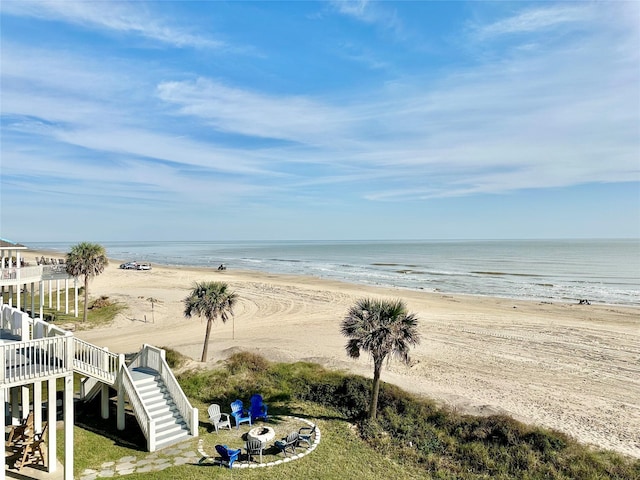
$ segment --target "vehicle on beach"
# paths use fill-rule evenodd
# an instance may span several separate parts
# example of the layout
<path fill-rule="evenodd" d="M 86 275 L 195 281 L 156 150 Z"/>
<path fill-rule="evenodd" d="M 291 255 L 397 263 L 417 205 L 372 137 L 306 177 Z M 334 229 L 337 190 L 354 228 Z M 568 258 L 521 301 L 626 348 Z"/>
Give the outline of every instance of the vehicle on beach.
<path fill-rule="evenodd" d="M 123 269 L 146 270 L 151 270 L 151 265 L 148 263 L 131 262 L 127 262 L 120 265 L 120 268 Z"/>

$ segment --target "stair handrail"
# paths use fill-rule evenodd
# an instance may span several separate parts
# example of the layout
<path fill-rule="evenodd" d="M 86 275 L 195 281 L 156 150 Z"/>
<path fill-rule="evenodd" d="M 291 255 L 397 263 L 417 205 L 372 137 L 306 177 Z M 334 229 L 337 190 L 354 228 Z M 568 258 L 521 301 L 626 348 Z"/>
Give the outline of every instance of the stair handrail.
<path fill-rule="evenodd" d="M 148 344 L 143 344 L 143 348 L 136 357 L 136 366 L 148 367 L 156 370 L 163 381 L 167 389 L 170 394 L 177 409 L 187 425 L 191 435 L 194 437 L 198 437 L 198 427 L 199 423 L 198 416 L 198 409 L 193 407 L 184 393 L 167 362 L 166 361 L 166 354 L 164 350 Z M 133 369 L 133 361 L 129 366 Z"/>
<path fill-rule="evenodd" d="M 155 451 L 155 422 L 144 404 L 136 387 L 130 372 L 125 364 L 120 367 L 120 379 L 123 389 L 127 394 L 131 403 L 134 414 L 140 426 L 147 441 L 147 449 L 152 452 Z"/>
<path fill-rule="evenodd" d="M 119 365 L 119 355 L 108 351 L 107 347 L 99 347 L 73 336 L 74 342 L 74 369 L 79 372 L 96 378 L 108 384 L 112 385 L 116 382 Z"/>

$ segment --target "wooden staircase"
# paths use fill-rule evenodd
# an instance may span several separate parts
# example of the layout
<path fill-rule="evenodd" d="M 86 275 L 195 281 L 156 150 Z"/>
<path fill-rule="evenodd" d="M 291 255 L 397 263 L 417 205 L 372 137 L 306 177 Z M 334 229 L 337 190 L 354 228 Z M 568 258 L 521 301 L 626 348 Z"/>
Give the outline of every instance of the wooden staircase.
<path fill-rule="evenodd" d="M 137 367 L 132 369 L 131 374 L 133 381 L 143 403 L 155 424 L 155 437 L 156 449 L 160 449 L 187 439 L 190 435 L 189 428 L 185 420 L 179 412 L 170 394 L 158 372 L 148 367 Z"/>

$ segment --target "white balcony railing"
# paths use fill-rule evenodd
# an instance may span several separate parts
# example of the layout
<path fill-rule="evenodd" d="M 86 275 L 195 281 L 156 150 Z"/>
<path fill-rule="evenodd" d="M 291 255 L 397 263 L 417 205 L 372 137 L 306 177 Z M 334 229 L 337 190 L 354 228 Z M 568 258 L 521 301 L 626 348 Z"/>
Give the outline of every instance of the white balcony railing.
<path fill-rule="evenodd" d="M 116 381 L 118 371 L 120 367 L 119 355 L 110 352 L 105 348 L 101 348 L 73 336 L 74 340 L 73 367 L 75 371 L 82 374 L 93 377 L 112 386 Z"/>
<path fill-rule="evenodd" d="M 8 386 L 14 385 L 46 377 L 62 375 L 71 371 L 70 359 L 71 341 L 73 337 L 67 336 L 59 336 L 26 341 L 0 343 L 0 364 L 6 368 L 0 368 L 0 384 Z"/>
<path fill-rule="evenodd" d="M 66 273 L 66 264 L 60 264 L 56 265 L 44 265 L 34 266 L 16 267 L 0 268 L 0 285 L 18 285 L 38 282 L 44 280 L 44 281 L 69 279 L 73 278 Z"/>

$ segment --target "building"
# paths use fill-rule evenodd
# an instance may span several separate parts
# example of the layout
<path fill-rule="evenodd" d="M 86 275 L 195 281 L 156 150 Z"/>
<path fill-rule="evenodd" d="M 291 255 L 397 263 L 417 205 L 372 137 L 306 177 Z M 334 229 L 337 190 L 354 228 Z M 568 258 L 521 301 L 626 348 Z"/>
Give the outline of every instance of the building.
<path fill-rule="evenodd" d="M 48 267 L 65 265 L 57 263 L 29 265 L 22 256 L 27 247 L 3 241 L 0 250 L 1 261 L 0 282 L 2 297 L 0 304 L 0 400 L 4 406 L 5 415 L 0 415 L 0 426 L 5 433 L 5 447 L 0 455 L 0 461 L 5 467 L 0 470 L 0 480 L 5 480 L 8 459 L 15 457 L 18 449 L 18 457 L 35 442 L 46 452 L 46 471 L 52 474 L 57 470 L 56 454 L 57 432 L 54 427 L 60 408 L 64 424 L 64 480 L 73 480 L 74 373 L 82 376 L 80 398 L 88 400 L 100 395 L 101 415 L 106 419 L 109 415 L 109 389 L 117 391 L 117 428 L 125 429 L 125 404 L 129 404 L 147 441 L 147 450 L 153 451 L 198 435 L 198 411 L 191 406 L 166 362 L 163 350 L 149 345 L 143 345 L 140 351 L 126 363 L 124 354 L 116 354 L 80 339 L 42 318 L 45 284 L 49 289 L 49 300 L 51 304 L 53 281 L 56 286 L 57 307 L 60 308 L 60 282 L 64 282 L 64 292 L 68 291 L 69 278 L 63 268 L 52 269 Z M 6 438 L 26 424 L 30 425 L 31 436 L 24 441 L 7 447 Z M 61 403 L 57 398 L 58 381 L 63 385 Z M 33 315 L 38 299 L 39 315 Z M 76 288 L 75 311 L 77 315 L 77 285 Z M 65 307 L 68 311 L 68 292 Z"/>

